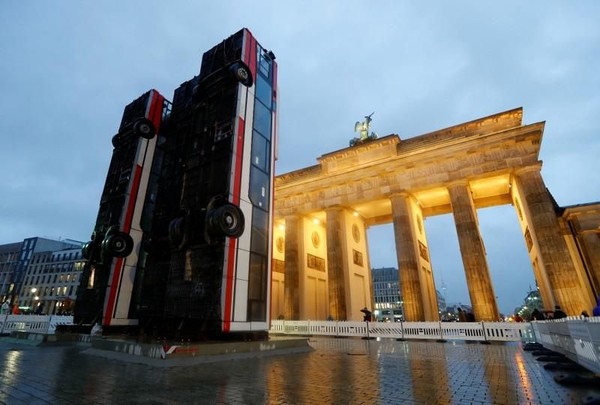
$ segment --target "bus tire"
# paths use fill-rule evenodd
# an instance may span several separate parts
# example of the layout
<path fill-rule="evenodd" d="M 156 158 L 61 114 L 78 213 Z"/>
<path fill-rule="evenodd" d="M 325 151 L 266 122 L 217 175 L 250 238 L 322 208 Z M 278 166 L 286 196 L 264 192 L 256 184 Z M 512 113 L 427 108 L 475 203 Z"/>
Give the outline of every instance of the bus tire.
<path fill-rule="evenodd" d="M 252 73 L 249 67 L 244 63 L 239 61 L 230 65 L 229 70 L 235 80 L 236 80 L 242 84 L 247 87 L 251 87 L 253 83 Z"/>
<path fill-rule="evenodd" d="M 155 135 L 156 131 L 154 126 L 152 122 L 144 118 L 142 118 L 135 121 L 133 125 L 133 129 L 134 135 L 142 137 L 146 139 L 152 139 Z"/>
<path fill-rule="evenodd" d="M 245 221 L 243 213 L 240 208 L 230 203 L 226 203 L 211 210 L 207 213 L 206 225 L 210 234 L 237 238 L 243 234 L 245 226 Z"/>
<path fill-rule="evenodd" d="M 183 242 L 184 232 L 184 217 L 177 217 L 169 222 L 168 229 L 168 237 L 169 241 L 172 246 L 179 246 Z"/>
<path fill-rule="evenodd" d="M 89 242 L 84 243 L 82 247 L 82 254 L 83 258 L 88 260 L 91 259 L 92 247 L 93 241 L 89 241 Z"/>
<path fill-rule="evenodd" d="M 113 136 L 111 142 L 114 148 L 117 149 L 121 147 L 123 145 L 125 138 L 118 133 L 117 134 Z"/>
<path fill-rule="evenodd" d="M 134 242 L 130 235 L 126 233 L 118 231 L 116 231 L 109 234 L 106 238 L 103 243 L 103 247 L 106 252 L 111 256 L 116 257 L 125 257 L 129 255 L 132 251 Z"/>

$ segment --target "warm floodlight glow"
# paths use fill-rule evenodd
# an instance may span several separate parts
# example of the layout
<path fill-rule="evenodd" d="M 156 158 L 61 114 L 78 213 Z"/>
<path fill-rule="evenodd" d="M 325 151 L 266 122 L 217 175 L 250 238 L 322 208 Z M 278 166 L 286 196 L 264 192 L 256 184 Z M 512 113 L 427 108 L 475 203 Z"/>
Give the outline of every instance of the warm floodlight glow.
<path fill-rule="evenodd" d="M 316 226 L 317 225 L 320 223 L 319 219 L 315 218 L 314 217 L 313 222 Z"/>

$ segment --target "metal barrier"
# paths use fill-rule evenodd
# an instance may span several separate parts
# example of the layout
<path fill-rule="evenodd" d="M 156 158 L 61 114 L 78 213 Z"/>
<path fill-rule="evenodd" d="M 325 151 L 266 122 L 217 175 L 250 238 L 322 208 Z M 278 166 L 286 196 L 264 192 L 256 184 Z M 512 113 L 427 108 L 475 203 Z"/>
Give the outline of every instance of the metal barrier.
<path fill-rule="evenodd" d="M 486 341 L 485 329 L 486 330 L 485 324 L 481 323 L 457 322 L 444 322 L 439 324 L 442 330 L 442 335 L 444 340 L 456 340 L 479 341 Z"/>
<path fill-rule="evenodd" d="M 537 342 L 541 343 L 544 347 L 562 354 L 586 368 L 596 373 L 600 373 L 600 317 L 592 317 L 588 318 L 576 317 L 567 317 L 569 318 L 549 321 L 535 321 L 531 323 L 533 332 Z"/>
<path fill-rule="evenodd" d="M 529 323 L 479 322 L 400 322 L 394 323 L 374 322 L 336 321 L 298 321 L 272 320 L 270 333 L 277 334 L 305 335 L 344 336 L 407 339 L 436 340 L 501 341 L 530 341 L 532 334 Z"/>
<path fill-rule="evenodd" d="M 54 334 L 56 330 L 56 325 L 67 324 L 73 324 L 73 316 L 51 315 L 19 315 L 5 314 L 0 316 L 0 334 L 7 334 L 14 331 L 50 334 Z"/>

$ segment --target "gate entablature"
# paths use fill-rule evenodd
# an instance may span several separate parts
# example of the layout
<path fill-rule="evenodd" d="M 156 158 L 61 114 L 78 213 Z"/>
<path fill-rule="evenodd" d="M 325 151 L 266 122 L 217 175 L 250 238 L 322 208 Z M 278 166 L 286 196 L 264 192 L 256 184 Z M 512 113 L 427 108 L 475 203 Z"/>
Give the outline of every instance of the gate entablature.
<path fill-rule="evenodd" d="M 304 214 L 323 210 L 326 206 L 342 205 L 354 208 L 369 221 L 373 218 L 389 218 L 391 207 L 387 202 L 387 213 L 382 212 L 383 202 L 372 213 L 365 209 L 374 201 L 389 200 L 389 196 L 395 193 L 407 191 L 416 196 L 426 216 L 450 213 L 450 202 L 446 188 L 447 183 L 467 179 L 471 184 L 476 206 L 481 207 L 497 204 L 500 195 L 502 203 L 510 203 L 510 194 L 508 188 L 511 173 L 514 169 L 538 163 L 539 151 L 544 123 L 521 126 L 522 109 L 520 108 L 445 129 L 403 140 L 397 135 L 389 135 L 367 143 L 322 155 L 317 165 L 277 176 L 275 180 L 275 216 L 280 217 L 296 213 Z"/>

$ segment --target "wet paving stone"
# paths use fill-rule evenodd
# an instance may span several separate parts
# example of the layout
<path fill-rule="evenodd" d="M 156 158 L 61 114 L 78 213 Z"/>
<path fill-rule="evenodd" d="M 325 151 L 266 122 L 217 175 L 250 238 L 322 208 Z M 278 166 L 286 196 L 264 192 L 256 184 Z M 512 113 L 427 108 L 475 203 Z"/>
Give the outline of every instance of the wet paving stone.
<path fill-rule="evenodd" d="M 0 342 L 0 404 L 468 404 L 582 404 L 589 395 L 600 395 L 600 388 L 561 386 L 553 380 L 554 372 L 547 370 L 517 343 L 483 345 L 413 341 L 319 338 L 310 338 L 312 351 L 305 353 L 234 359 L 211 363 L 184 366 L 156 367 L 85 354 L 83 346 L 30 346 Z"/>

